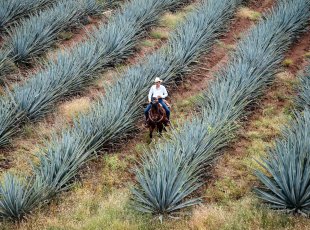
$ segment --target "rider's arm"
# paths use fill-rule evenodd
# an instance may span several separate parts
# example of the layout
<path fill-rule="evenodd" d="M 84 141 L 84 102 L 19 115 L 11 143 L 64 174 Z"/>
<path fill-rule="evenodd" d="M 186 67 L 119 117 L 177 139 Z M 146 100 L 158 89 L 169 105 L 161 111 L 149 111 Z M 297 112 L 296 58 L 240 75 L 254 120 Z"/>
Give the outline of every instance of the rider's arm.
<path fill-rule="evenodd" d="M 151 87 L 148 95 L 148 101 L 151 102 L 151 98 L 153 93 L 153 87 Z"/>
<path fill-rule="evenodd" d="M 163 99 L 167 97 L 168 95 L 166 88 L 163 86 L 162 90 L 163 92 L 163 96 L 162 97 Z"/>

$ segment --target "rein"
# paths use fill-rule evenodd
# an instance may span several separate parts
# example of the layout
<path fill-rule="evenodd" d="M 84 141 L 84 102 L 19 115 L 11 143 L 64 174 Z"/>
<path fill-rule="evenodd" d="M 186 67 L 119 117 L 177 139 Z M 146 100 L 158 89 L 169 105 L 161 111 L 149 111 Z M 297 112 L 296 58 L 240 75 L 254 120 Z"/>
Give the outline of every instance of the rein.
<path fill-rule="evenodd" d="M 162 122 L 162 121 L 164 118 L 164 114 L 162 114 L 161 118 L 157 121 L 153 120 L 151 114 L 152 109 L 151 111 L 150 109 L 149 114 L 149 120 L 154 123 L 158 123 Z M 159 108 L 158 110 L 159 115 L 160 113 Z M 159 106 L 161 106 L 160 103 Z"/>

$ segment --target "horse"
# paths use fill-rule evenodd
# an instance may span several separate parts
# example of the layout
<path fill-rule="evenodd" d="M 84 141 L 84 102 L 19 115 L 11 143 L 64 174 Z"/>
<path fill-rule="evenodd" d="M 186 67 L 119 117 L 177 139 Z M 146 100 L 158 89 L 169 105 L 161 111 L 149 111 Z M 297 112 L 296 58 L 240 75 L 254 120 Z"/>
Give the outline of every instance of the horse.
<path fill-rule="evenodd" d="M 167 118 L 165 109 L 162 106 L 158 101 L 158 99 L 156 99 L 151 102 L 151 109 L 149 110 L 147 123 L 149 127 L 150 132 L 149 135 L 151 140 L 153 136 L 152 134 L 155 128 L 157 128 L 158 133 L 161 135 L 163 130 L 166 130 L 164 125 L 167 124 L 168 120 Z"/>

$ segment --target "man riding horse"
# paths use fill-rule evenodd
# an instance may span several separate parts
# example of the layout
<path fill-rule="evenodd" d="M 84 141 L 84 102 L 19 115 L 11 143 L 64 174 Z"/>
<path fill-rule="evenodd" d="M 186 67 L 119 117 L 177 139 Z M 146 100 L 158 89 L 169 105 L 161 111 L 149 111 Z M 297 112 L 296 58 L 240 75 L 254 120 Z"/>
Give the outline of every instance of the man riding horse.
<path fill-rule="evenodd" d="M 161 84 L 162 80 L 160 78 L 156 77 L 155 81 L 155 85 L 152 86 L 149 92 L 148 97 L 148 101 L 149 103 L 147 107 L 144 112 L 145 114 L 146 122 L 145 120 L 146 126 L 150 125 L 148 124 L 149 118 L 149 111 L 151 110 L 152 106 L 152 102 L 154 102 L 154 100 L 159 101 L 158 102 L 164 109 L 165 110 L 167 119 L 166 118 L 165 125 L 168 126 L 169 126 L 170 120 L 169 122 L 170 114 L 170 110 L 165 102 L 164 97 L 165 99 L 168 95 L 166 88 L 162 85 Z"/>

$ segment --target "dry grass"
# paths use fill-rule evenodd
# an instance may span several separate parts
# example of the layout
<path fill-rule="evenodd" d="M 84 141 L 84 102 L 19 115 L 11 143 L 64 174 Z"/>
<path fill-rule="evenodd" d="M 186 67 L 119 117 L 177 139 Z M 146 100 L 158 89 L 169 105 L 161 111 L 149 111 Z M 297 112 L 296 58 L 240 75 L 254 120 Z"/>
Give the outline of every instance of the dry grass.
<path fill-rule="evenodd" d="M 308 218 L 289 216 L 285 214 L 274 212 L 260 204 L 258 200 L 250 195 L 237 201 L 230 202 L 229 205 L 221 206 L 217 204 L 209 204 L 195 209 L 189 224 L 191 229 L 196 230 L 223 230 L 240 229 L 263 230 L 267 229 L 272 230 L 277 230 L 302 229 L 306 230 L 309 226 L 309 222 Z"/>
<path fill-rule="evenodd" d="M 87 97 L 81 97 L 83 98 L 72 99 L 74 100 L 68 101 L 66 102 L 61 105 L 60 104 L 59 111 L 60 115 L 68 121 L 70 121 L 80 113 L 84 113 L 88 111 L 90 107 L 90 99 Z"/>
<path fill-rule="evenodd" d="M 171 13 L 167 13 L 161 18 L 160 22 L 160 26 L 167 27 L 171 29 L 175 29 L 178 24 L 181 23 L 184 18 L 186 14 L 187 13 L 183 11 L 180 12 L 175 14 Z"/>
<path fill-rule="evenodd" d="M 152 30 L 150 33 L 150 37 L 155 38 L 153 39 L 158 39 L 162 40 L 163 39 L 168 39 L 169 35 L 169 31 L 167 30 L 165 30 L 161 28 L 159 28 Z"/>
<path fill-rule="evenodd" d="M 58 132 L 60 130 L 66 125 L 66 121 L 56 113 L 49 116 L 43 120 L 37 123 L 28 123 L 21 127 L 20 133 L 13 140 L 11 144 L 11 148 L 5 149 L 0 149 L 0 156 L 4 159 L 9 162 L 10 167 L 9 171 L 15 173 L 27 173 L 31 171 L 31 168 L 29 164 L 29 160 L 36 161 L 36 154 L 39 150 L 40 146 L 44 145 L 44 141 L 49 139 L 54 132 Z M 1 168 L 0 174 L 8 170 Z M 56 122 L 51 124 L 50 119 L 54 119 Z"/>
<path fill-rule="evenodd" d="M 62 40 L 66 40 L 66 41 L 71 39 L 74 35 L 75 34 L 69 31 L 65 31 L 61 33 L 60 32 L 59 38 Z"/>
<path fill-rule="evenodd" d="M 294 61 L 292 59 L 288 58 L 286 59 L 282 62 L 282 65 L 285 67 L 289 67 L 293 65 L 294 63 Z"/>
<path fill-rule="evenodd" d="M 144 41 L 140 42 L 141 46 L 144 47 L 155 47 L 156 43 L 156 41 L 150 40 L 142 40 Z"/>
<path fill-rule="evenodd" d="M 17 225 L 6 223 L 0 225 L 0 229 L 13 230 L 13 229 L 24 230 L 72 230 L 83 229 L 87 230 L 110 229 L 121 230 L 126 229 L 130 230 L 139 229 L 163 229 L 188 229 L 184 227 L 185 221 L 173 220 L 160 224 L 159 220 L 147 215 L 142 215 L 134 210 L 131 206 L 130 193 L 129 187 L 132 185 L 128 169 L 134 160 L 134 155 L 128 156 L 124 156 L 120 153 L 114 153 L 97 160 L 91 168 L 85 168 L 83 174 L 83 184 L 79 183 L 75 183 L 71 192 L 64 193 L 51 203 L 48 209 L 42 209 L 38 211 L 27 221 Z M 133 148 L 134 153 L 139 147 L 141 143 L 137 143 L 137 148 Z"/>
<path fill-rule="evenodd" d="M 226 43 L 219 40 L 218 42 L 217 40 L 217 45 L 222 48 L 226 49 L 228 51 L 234 51 L 236 49 L 236 45 L 234 44 L 226 44 Z"/>
<path fill-rule="evenodd" d="M 251 8 L 246 7 L 242 7 L 237 13 L 237 17 L 248 19 L 254 21 L 256 21 L 260 19 L 262 15 L 258 12 L 250 9 Z"/>

